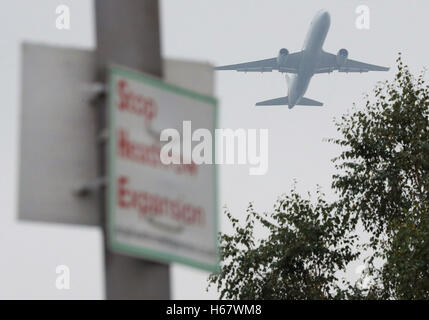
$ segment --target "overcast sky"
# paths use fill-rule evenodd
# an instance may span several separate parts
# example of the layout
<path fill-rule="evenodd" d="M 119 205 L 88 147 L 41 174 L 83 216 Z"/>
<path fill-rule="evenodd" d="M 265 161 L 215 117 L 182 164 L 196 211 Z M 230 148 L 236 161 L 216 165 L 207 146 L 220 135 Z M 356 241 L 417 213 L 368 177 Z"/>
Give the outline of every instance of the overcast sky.
<path fill-rule="evenodd" d="M 261 211 L 270 210 L 280 194 L 288 191 L 295 178 L 298 182 L 298 189 L 303 192 L 311 190 L 318 184 L 332 197 L 329 188 L 333 171 L 331 160 L 340 150 L 322 139 L 337 135 L 332 119 L 341 116 L 355 101 L 359 105 L 365 92 L 369 92 L 378 80 L 392 79 L 395 69 L 395 60 L 399 51 L 403 52 L 405 61 L 415 73 L 428 65 L 428 42 L 424 41 L 429 25 L 427 18 L 429 2 L 416 0 L 402 1 L 309 0 L 305 1 L 251 0 L 161 0 L 162 50 L 164 56 L 205 61 L 218 65 L 236 63 L 275 57 L 281 47 L 285 47 L 291 52 L 300 50 L 312 18 L 319 9 L 324 8 L 331 13 L 331 27 L 324 46 L 325 51 L 335 53 L 341 48 L 347 48 L 351 59 L 392 67 L 390 72 L 384 73 L 316 75 L 311 82 L 306 97 L 324 102 L 324 108 L 296 107 L 292 110 L 282 107 L 254 107 L 256 102 L 286 95 L 287 89 L 284 76 L 276 72 L 270 74 L 225 72 L 217 74 L 216 96 L 220 99 L 220 128 L 269 128 L 269 170 L 265 176 L 248 176 L 248 166 L 223 166 L 220 171 L 220 206 L 227 205 L 235 216 L 243 216 L 249 200 Z M 93 2 L 88 0 L 14 0 L 4 1 L 0 16 L 0 71 L 0 88 L 2 103 L 0 122 L 1 169 L 0 192 L 1 213 L 0 220 L 0 298 L 104 298 L 103 280 L 102 241 L 100 232 L 94 228 L 16 222 L 18 144 L 20 95 L 20 42 L 28 41 L 87 48 L 95 48 Z M 175 264 L 172 268 L 172 298 L 217 298 L 216 291 L 205 292 L 208 273 Z M 58 291 L 55 287 L 55 266 L 66 263 L 71 269 L 71 291 Z M 71 10 L 71 31 L 58 31 L 55 27 L 55 8 L 60 4 L 68 4 Z M 355 26 L 356 6 L 366 4 L 370 10 L 370 30 L 358 30 Z M 223 231 L 229 227 L 223 222 Z"/>

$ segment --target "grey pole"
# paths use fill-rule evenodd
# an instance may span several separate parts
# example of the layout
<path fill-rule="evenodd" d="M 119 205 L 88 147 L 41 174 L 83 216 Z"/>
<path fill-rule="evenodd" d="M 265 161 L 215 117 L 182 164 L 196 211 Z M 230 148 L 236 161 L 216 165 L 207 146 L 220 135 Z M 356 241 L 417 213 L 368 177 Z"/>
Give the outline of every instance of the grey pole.
<path fill-rule="evenodd" d="M 162 63 L 160 49 L 160 36 L 158 0 L 95 0 L 97 47 L 96 55 L 97 65 L 97 81 L 106 81 L 106 67 L 111 63 L 117 64 L 162 77 Z M 114 253 L 108 250 L 106 242 L 105 251 L 106 299 L 170 299 L 169 265 L 134 258 Z M 106 172 L 105 155 L 106 143 L 102 140 L 99 144 L 98 161 L 98 175 L 103 178 Z M 98 129 L 100 133 L 106 127 L 106 102 L 103 98 L 98 105 Z M 105 187 L 102 185 L 100 195 L 100 205 L 102 217 L 106 217 L 105 192 Z M 106 241 L 108 236 L 104 231 Z"/>

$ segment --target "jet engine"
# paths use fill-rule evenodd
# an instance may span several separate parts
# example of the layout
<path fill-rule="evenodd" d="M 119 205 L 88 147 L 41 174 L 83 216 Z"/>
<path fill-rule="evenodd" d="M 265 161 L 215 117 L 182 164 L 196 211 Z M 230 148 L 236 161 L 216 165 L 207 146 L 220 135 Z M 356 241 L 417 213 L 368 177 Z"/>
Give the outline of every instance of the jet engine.
<path fill-rule="evenodd" d="M 288 54 L 289 56 L 289 51 L 285 48 L 281 48 L 283 49 L 280 49 L 277 59 L 277 62 L 279 66 L 281 66 L 285 64 L 287 59 Z"/>
<path fill-rule="evenodd" d="M 336 61 L 339 67 L 340 67 L 344 66 L 347 60 L 348 56 L 348 50 L 344 49 L 340 49 L 338 52 L 336 57 Z"/>

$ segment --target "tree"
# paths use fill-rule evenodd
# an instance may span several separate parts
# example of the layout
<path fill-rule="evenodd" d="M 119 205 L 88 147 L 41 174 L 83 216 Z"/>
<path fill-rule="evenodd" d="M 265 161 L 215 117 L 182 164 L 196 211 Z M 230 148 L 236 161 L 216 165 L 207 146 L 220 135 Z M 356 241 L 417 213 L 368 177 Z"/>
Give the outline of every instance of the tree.
<path fill-rule="evenodd" d="M 374 102 L 368 99 L 365 108 L 344 116 L 337 126 L 343 137 L 333 141 L 346 149 L 334 160 L 339 173 L 333 176 L 333 187 L 340 195 L 340 201 L 344 214 L 350 216 L 353 223 L 361 221 L 365 230 L 372 235 L 367 247 L 375 252 L 368 258 L 369 272 L 374 278 L 377 285 L 370 294 L 377 298 L 429 299 L 429 130 L 429 87 L 424 81 L 424 72 L 415 78 L 398 56 L 398 71 L 394 80 L 380 84 L 374 90 Z M 374 262 L 378 259 L 384 262 L 381 267 L 377 267 Z"/>
<path fill-rule="evenodd" d="M 247 211 L 246 223 L 243 227 L 239 225 L 239 221 L 231 216 L 230 212 L 226 212 L 235 230 L 235 234 L 231 236 L 224 234 L 220 236 L 221 254 L 224 263 L 220 273 L 211 275 L 210 281 L 217 284 L 221 294 L 221 298 L 234 299 L 329 299 L 340 295 L 341 291 L 336 282 L 337 278 L 335 274 L 337 270 L 344 269 L 347 263 L 353 260 L 357 254 L 352 249 L 354 236 L 346 235 L 348 228 L 342 221 L 335 208 L 323 199 L 323 195 L 318 189 L 316 203 L 312 204 L 311 199 L 303 199 L 294 189 L 278 201 L 272 214 L 256 214 L 251 204 Z M 254 234 L 255 223 L 259 223 L 269 231 L 269 237 L 256 242 Z"/>
<path fill-rule="evenodd" d="M 335 125 L 343 138 L 330 140 L 344 149 L 335 160 L 337 172 L 333 177 L 332 189 L 338 194 L 338 200 L 330 202 L 325 200 L 322 192 L 318 190 L 315 198 L 304 199 L 293 189 L 278 200 L 272 213 L 258 214 L 249 206 L 244 226 L 227 211 L 226 213 L 234 229 L 233 235 L 220 234 L 221 271 L 210 276 L 209 283 L 217 286 L 222 298 L 239 299 L 429 299 L 429 88 L 424 81 L 424 74 L 414 78 L 398 56 L 398 71 L 394 79 L 377 85 L 372 98 L 368 96 L 365 108 L 357 109 L 343 116 Z M 357 259 L 363 252 L 367 253 L 368 274 L 372 279 L 370 288 L 365 289 L 338 278 L 339 271 L 344 271 L 349 263 Z M 371 235 L 370 240 L 362 246 L 357 245 L 359 224 Z M 267 229 L 269 234 L 266 238 L 257 240 L 254 233 L 256 222 Z"/>

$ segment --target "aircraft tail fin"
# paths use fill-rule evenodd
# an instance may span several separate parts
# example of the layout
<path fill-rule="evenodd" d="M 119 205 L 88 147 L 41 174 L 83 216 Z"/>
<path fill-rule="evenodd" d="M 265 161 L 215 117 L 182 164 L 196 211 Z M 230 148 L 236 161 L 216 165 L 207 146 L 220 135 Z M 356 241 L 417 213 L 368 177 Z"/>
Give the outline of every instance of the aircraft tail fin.
<path fill-rule="evenodd" d="M 267 106 L 284 105 L 288 105 L 289 101 L 287 95 L 286 97 L 282 97 L 268 100 L 256 103 L 256 106 Z M 323 103 L 308 98 L 302 97 L 296 105 L 315 106 L 323 106 Z"/>

